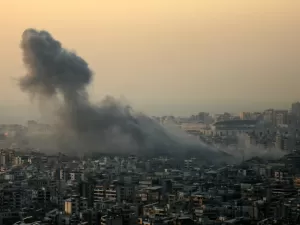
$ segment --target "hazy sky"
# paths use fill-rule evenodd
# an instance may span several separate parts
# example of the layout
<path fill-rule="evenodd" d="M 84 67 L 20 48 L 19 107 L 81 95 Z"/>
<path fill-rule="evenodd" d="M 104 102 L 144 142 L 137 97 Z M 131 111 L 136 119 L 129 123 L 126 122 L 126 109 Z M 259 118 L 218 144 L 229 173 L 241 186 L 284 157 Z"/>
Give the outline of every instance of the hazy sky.
<path fill-rule="evenodd" d="M 98 101 L 106 94 L 117 96 L 123 95 L 135 106 L 151 114 L 168 113 L 179 114 L 194 113 L 201 110 L 212 111 L 235 111 L 257 109 L 271 107 L 287 107 L 292 101 L 300 100 L 300 22 L 300 1 L 272 0 L 133 0 L 112 0 L 108 1 L 94 0 L 0 0 L 0 24 L 2 31 L 0 36 L 1 64 L 0 100 L 2 107 L 9 105 L 11 110 L 21 104 L 24 115 L 30 112 L 25 106 L 30 106 L 27 95 L 20 92 L 15 80 L 24 73 L 19 46 L 20 38 L 23 30 L 29 27 L 48 30 L 53 36 L 61 41 L 65 47 L 72 49 L 88 61 L 95 74 L 94 81 L 90 89 L 93 100 Z"/>

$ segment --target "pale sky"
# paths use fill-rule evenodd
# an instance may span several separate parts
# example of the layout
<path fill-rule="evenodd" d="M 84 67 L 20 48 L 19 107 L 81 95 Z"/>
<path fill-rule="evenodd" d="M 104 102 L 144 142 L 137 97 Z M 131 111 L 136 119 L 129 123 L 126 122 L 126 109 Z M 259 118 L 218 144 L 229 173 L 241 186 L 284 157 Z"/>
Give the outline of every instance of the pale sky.
<path fill-rule="evenodd" d="M 18 109 L 17 104 L 23 104 L 23 114 L 30 105 L 27 95 L 20 92 L 15 80 L 25 73 L 21 60 L 19 45 L 22 32 L 29 27 L 47 30 L 67 48 L 74 50 L 88 62 L 95 73 L 94 81 L 90 91 L 93 100 L 98 101 L 106 94 L 117 96 L 125 96 L 133 105 L 149 114 L 171 113 L 176 115 L 192 113 L 199 111 L 236 111 L 261 109 L 271 107 L 288 107 L 290 103 L 300 99 L 300 25 L 300 1 L 293 0 L 148 0 L 42 0 L 0 0 L 0 25 L 2 29 L 0 37 L 1 61 L 0 103 L 2 107 L 10 105 L 12 109 Z"/>

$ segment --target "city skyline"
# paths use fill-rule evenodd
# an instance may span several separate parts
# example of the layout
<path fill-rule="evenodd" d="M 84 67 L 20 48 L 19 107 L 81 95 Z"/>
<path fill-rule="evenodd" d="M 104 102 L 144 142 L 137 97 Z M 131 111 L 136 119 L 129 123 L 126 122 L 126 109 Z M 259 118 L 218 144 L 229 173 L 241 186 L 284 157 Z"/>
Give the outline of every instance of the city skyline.
<path fill-rule="evenodd" d="M 0 37 L 1 60 L 0 73 L 0 225 L 153 225 L 300 224 L 300 1 L 253 0 L 249 1 L 237 0 L 204 1 L 196 0 L 144 0 L 110 1 L 88 0 L 84 1 L 58 0 L 1 0 L 0 5 L 0 24 L 3 28 Z"/>
<path fill-rule="evenodd" d="M 240 105 L 239 110 L 234 111 L 230 110 L 230 105 L 225 103 L 221 106 L 219 111 L 202 110 L 206 108 L 202 108 L 197 105 L 190 105 L 190 107 L 182 107 L 184 105 L 177 105 L 178 109 L 181 107 L 181 114 L 179 113 L 177 114 L 172 112 L 168 112 L 161 110 L 161 113 L 156 113 L 148 114 L 148 116 L 159 116 L 157 117 L 166 116 L 185 117 L 189 117 L 193 115 L 196 115 L 201 112 L 206 112 L 212 115 L 216 115 L 225 113 L 229 113 L 238 116 L 243 112 L 263 112 L 268 109 L 281 110 L 285 110 L 290 111 L 292 104 L 299 101 L 294 101 L 296 102 L 291 102 L 287 104 L 283 104 L 283 107 L 277 108 L 277 104 L 263 103 L 258 108 L 249 107 L 246 101 L 245 105 Z M 12 106 L 6 107 L 0 106 L 0 123 L 7 123 L 5 124 L 14 123 L 18 123 L 25 124 L 29 120 L 35 120 L 43 122 L 47 122 L 52 121 L 52 115 L 44 112 L 48 109 L 42 109 L 37 105 L 32 105 L 29 107 L 26 105 L 22 105 L 23 110 L 21 117 L 18 110 L 20 106 Z M 138 111 L 138 108 L 136 112 L 146 112 L 144 111 Z M 210 105 L 214 106 L 213 104 Z"/>

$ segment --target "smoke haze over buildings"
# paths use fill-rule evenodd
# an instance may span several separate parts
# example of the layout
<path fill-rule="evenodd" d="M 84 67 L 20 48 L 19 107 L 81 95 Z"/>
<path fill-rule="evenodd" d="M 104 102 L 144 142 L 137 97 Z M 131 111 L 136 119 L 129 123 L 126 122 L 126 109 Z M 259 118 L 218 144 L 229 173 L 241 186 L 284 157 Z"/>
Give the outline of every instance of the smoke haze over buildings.
<path fill-rule="evenodd" d="M 50 103 L 54 109 L 55 118 L 58 124 L 55 134 L 53 137 L 59 148 L 82 152 L 86 151 L 119 152 L 125 152 L 153 154 L 157 151 L 163 153 L 178 152 L 188 150 L 198 150 L 207 158 L 213 158 L 215 154 L 221 154 L 197 140 L 190 141 L 185 137 L 189 136 L 183 132 L 175 133 L 172 130 L 162 126 L 157 122 L 143 114 L 134 112 L 131 107 L 122 101 L 109 96 L 103 99 L 99 105 L 94 105 L 90 103 L 86 89 L 92 80 L 93 74 L 86 61 L 73 52 L 63 48 L 60 42 L 56 40 L 46 31 L 40 31 L 33 29 L 26 29 L 23 34 L 21 44 L 21 48 L 23 52 L 23 61 L 27 70 L 27 74 L 20 81 L 20 86 L 23 91 L 28 92 L 31 98 L 38 101 L 43 110 L 45 103 Z"/>
<path fill-rule="evenodd" d="M 270 148 L 265 148 L 259 145 L 249 144 L 251 143 L 246 143 L 247 141 L 246 142 L 247 135 L 243 134 L 237 136 L 237 143 L 236 147 L 230 148 L 231 147 L 227 147 L 225 151 L 234 156 L 235 160 L 239 161 L 248 160 L 254 157 L 258 157 L 264 159 L 273 160 L 277 160 L 281 158 L 288 153 L 274 147 Z"/>

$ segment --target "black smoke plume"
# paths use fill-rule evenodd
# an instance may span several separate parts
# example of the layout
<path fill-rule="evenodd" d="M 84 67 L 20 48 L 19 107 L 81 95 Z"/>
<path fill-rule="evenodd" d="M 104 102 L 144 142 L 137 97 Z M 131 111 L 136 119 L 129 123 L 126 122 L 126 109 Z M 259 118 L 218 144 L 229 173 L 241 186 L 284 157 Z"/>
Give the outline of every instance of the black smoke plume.
<path fill-rule="evenodd" d="M 23 52 L 23 61 L 27 70 L 26 76 L 22 77 L 20 83 L 21 90 L 28 92 L 34 98 L 38 98 L 41 103 L 54 100 L 57 104 L 57 113 L 59 120 L 59 126 L 56 132 L 56 141 L 61 148 L 82 152 L 102 151 L 105 152 L 128 152 L 146 154 L 183 152 L 187 150 L 200 151 L 205 157 L 213 157 L 214 151 L 197 141 L 189 141 L 180 135 L 175 135 L 152 119 L 142 114 L 138 114 L 133 111 L 131 107 L 112 97 L 106 97 L 99 106 L 94 105 L 90 103 L 86 89 L 92 80 L 93 74 L 86 61 L 74 53 L 62 47 L 61 43 L 53 38 L 47 31 L 40 31 L 33 29 L 26 29 L 22 35 L 21 48 Z"/>

